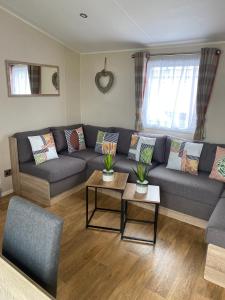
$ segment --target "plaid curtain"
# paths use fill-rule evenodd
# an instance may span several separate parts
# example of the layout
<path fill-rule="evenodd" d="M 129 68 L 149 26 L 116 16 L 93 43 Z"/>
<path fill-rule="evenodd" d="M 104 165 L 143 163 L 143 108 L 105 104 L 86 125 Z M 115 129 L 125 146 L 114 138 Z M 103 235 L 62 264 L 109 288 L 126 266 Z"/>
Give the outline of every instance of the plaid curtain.
<path fill-rule="evenodd" d="M 147 64 L 150 57 L 150 53 L 148 52 L 138 52 L 134 54 L 135 68 L 135 94 L 136 112 L 135 129 L 139 131 L 143 129 L 142 114 L 142 109 L 143 105 L 145 88 L 146 82 L 147 68 Z"/>
<path fill-rule="evenodd" d="M 214 48 L 201 48 L 201 56 L 199 69 L 199 73 L 197 93 L 197 123 L 196 130 L 194 136 L 194 140 L 203 140 L 205 137 L 205 118 L 213 86 L 219 61 L 221 50 Z"/>
<path fill-rule="evenodd" d="M 41 66 L 29 65 L 28 72 L 29 70 L 30 87 L 32 95 L 33 94 L 38 94 L 40 93 L 41 85 Z"/>

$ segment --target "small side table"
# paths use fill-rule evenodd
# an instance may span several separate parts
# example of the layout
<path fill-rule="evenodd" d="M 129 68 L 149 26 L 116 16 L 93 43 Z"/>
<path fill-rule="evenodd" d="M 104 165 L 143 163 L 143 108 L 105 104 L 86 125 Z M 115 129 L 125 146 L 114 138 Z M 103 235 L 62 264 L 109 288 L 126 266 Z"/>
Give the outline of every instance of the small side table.
<path fill-rule="evenodd" d="M 136 184 L 128 183 L 126 186 L 122 199 L 121 223 L 122 223 L 121 239 L 139 241 L 147 243 L 154 244 L 156 243 L 157 231 L 158 211 L 160 203 L 160 191 L 159 186 L 155 186 L 151 185 L 148 186 L 148 192 L 145 194 L 141 194 L 136 192 Z M 155 205 L 155 207 L 154 220 L 149 220 L 149 221 L 133 219 L 128 218 L 127 214 L 128 206 L 128 202 L 144 203 L 148 204 Z M 128 236 L 124 235 L 124 230 L 125 232 L 126 225 L 128 221 L 132 222 L 143 223 L 148 223 L 153 224 L 154 228 L 154 236 L 153 240 L 143 239 L 131 236 Z"/>
<path fill-rule="evenodd" d="M 122 222 L 120 219 L 120 228 L 110 227 L 106 227 L 98 225 L 94 225 L 90 224 L 93 217 L 96 211 L 106 211 L 114 213 L 119 213 L 121 216 L 122 202 L 122 196 L 126 186 L 127 181 L 129 174 L 127 173 L 114 172 L 114 180 L 110 182 L 104 182 L 102 179 L 102 171 L 95 170 L 89 178 L 86 183 L 86 228 L 102 229 L 104 230 L 117 231 L 121 232 L 122 230 Z M 103 208 L 98 206 L 98 189 L 105 189 L 112 190 L 120 192 L 121 196 L 121 209 L 119 210 L 115 209 Z M 94 209 L 89 218 L 89 188 L 94 188 L 95 192 L 95 196 Z"/>

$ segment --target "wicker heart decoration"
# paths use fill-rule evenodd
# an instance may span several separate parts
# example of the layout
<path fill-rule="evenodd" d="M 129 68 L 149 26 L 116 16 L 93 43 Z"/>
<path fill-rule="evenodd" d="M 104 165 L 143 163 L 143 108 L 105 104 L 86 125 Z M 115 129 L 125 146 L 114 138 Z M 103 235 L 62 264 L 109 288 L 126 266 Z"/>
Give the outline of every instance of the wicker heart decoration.
<path fill-rule="evenodd" d="M 111 88 L 113 84 L 114 80 L 114 76 L 112 72 L 110 71 L 106 71 L 106 63 L 107 61 L 105 57 L 105 64 L 104 69 L 96 74 L 95 79 L 95 83 L 100 92 L 104 93 L 104 94 L 108 92 Z M 108 83 L 106 85 L 102 85 L 101 81 L 102 77 L 104 80 L 107 76 L 108 78 Z"/>

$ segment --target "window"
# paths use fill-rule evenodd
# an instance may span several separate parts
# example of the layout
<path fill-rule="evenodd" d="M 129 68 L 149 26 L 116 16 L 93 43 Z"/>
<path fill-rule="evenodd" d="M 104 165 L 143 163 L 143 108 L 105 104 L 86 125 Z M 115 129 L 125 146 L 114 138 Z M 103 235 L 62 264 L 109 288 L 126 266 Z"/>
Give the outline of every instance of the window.
<path fill-rule="evenodd" d="M 31 93 L 30 82 L 29 77 L 28 66 L 24 65 L 14 65 L 11 69 L 11 78 L 12 94 L 16 94 L 14 95 L 21 94 L 26 94 L 30 95 Z"/>
<path fill-rule="evenodd" d="M 194 55 L 185 55 L 169 56 L 153 57 L 148 61 L 147 78 L 145 96 L 143 107 L 143 123 L 145 128 L 153 128 L 165 130 L 172 130 L 186 132 L 194 132 L 196 125 L 196 98 L 199 66 L 200 60 L 200 55 L 192 54 Z"/>

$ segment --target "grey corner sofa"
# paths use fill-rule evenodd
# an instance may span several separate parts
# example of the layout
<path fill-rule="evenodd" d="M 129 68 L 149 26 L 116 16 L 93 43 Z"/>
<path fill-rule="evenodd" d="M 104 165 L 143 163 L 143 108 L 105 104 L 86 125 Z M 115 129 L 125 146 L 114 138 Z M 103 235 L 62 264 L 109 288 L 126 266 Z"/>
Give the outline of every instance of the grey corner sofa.
<path fill-rule="evenodd" d="M 85 181 L 95 169 L 99 170 L 103 169 L 103 156 L 94 151 L 98 129 L 99 130 L 119 133 L 119 137 L 115 159 L 114 170 L 129 173 L 129 182 L 135 182 L 136 180 L 133 170 L 137 163 L 127 158 L 131 139 L 131 135 L 135 132 L 134 130 L 116 127 L 103 127 L 79 124 L 69 126 L 52 127 L 34 131 L 16 133 L 9 138 L 13 180 L 13 185 L 15 193 L 40 202 L 46 205 L 50 205 L 63 198 L 75 192 L 77 187 Z M 154 135 L 156 138 L 152 164 L 149 173 L 149 180 L 151 184 L 160 186 L 161 196 L 161 206 L 195 217 L 208 221 L 206 232 L 206 242 L 222 251 L 221 257 L 225 259 L 225 198 L 224 183 L 214 180 L 208 178 L 215 158 L 217 144 L 204 143 L 199 164 L 199 175 L 195 176 L 166 168 L 170 150 L 171 140 L 169 136 Z M 37 166 L 35 165 L 29 141 L 27 137 L 37 135 L 44 134 L 49 132 L 53 133 L 57 151 L 59 155 L 59 159 L 51 160 Z M 67 145 L 64 132 L 64 129 L 71 129 L 80 127 L 83 126 L 84 135 L 87 149 L 70 154 L 67 149 Z M 211 271 L 207 273 L 205 268 L 205 278 L 214 282 L 212 278 L 208 275 Z M 148 136 L 153 136 L 144 132 L 138 133 Z M 225 288 L 225 263 L 224 265 L 224 286 Z M 224 147 L 225 145 L 218 145 Z"/>
<path fill-rule="evenodd" d="M 117 151 L 115 158 L 115 171 L 129 172 L 129 182 L 135 182 L 136 180 L 133 170 L 137 163 L 127 158 L 130 144 L 131 136 L 134 132 L 134 130 L 116 127 L 103 127 L 88 125 L 76 124 L 70 126 L 45 128 L 41 130 L 17 133 L 11 138 L 18 149 L 12 148 L 18 157 L 17 166 L 17 172 L 23 177 L 20 183 L 20 191 L 23 195 L 28 188 L 23 186 L 24 182 L 28 178 L 27 175 L 38 179 L 44 181 L 49 184 L 49 198 L 50 200 L 72 189 L 86 180 L 95 169 L 99 170 L 103 169 L 103 156 L 94 151 L 98 130 L 113 132 L 119 132 L 119 137 Z M 224 183 L 210 179 L 208 177 L 212 167 L 215 156 L 217 144 L 204 143 L 199 165 L 199 175 L 195 176 L 166 168 L 170 149 L 171 138 L 167 136 L 154 135 L 156 141 L 151 168 L 149 174 L 149 178 L 150 184 L 159 185 L 161 190 L 161 205 L 168 208 L 196 217 L 206 220 L 208 220 L 215 208 L 224 190 Z M 59 155 L 59 159 L 51 160 L 37 166 L 35 165 L 30 144 L 27 136 L 43 134 L 53 132 L 57 151 Z M 70 154 L 67 149 L 67 145 L 64 132 L 65 128 L 77 128 L 83 126 L 84 135 L 87 149 Z M 153 136 L 143 132 L 142 134 L 148 136 Z M 12 168 L 16 170 L 12 160 Z"/>

